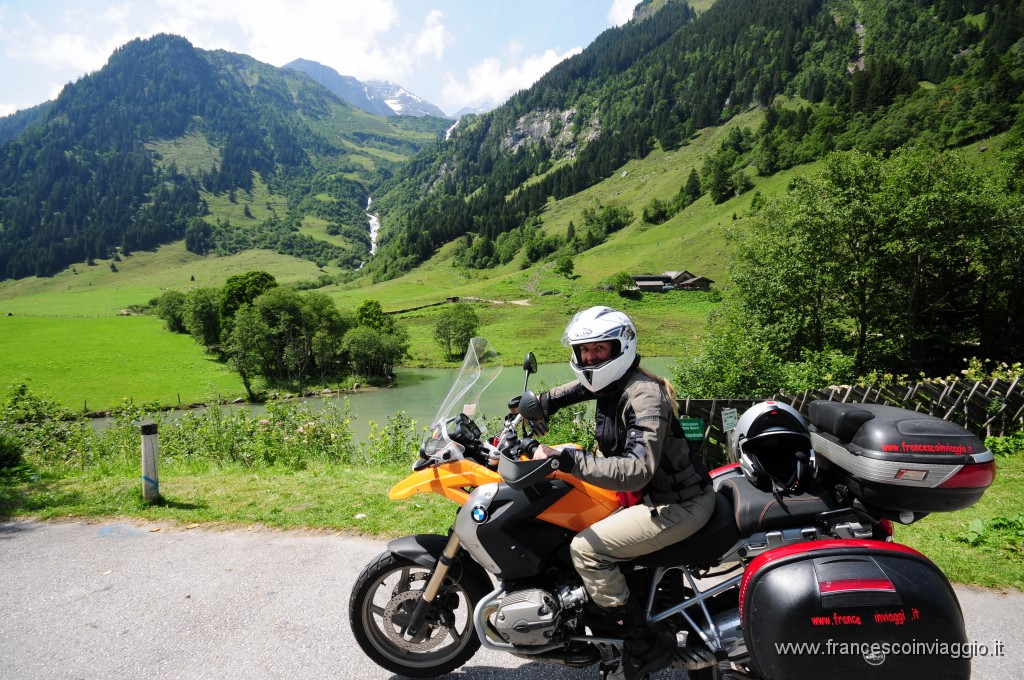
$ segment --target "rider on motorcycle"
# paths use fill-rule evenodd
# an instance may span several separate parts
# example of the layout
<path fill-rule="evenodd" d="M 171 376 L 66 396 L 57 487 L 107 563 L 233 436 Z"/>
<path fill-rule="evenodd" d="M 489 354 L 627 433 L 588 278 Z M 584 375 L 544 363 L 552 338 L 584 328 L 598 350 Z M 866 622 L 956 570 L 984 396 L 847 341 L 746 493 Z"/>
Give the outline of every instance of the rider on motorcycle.
<path fill-rule="evenodd" d="M 617 564 L 647 554 L 690 537 L 708 521 L 714 509 L 714 493 L 708 473 L 698 458 L 692 456 L 678 420 L 678 408 L 671 383 L 639 367 L 636 327 L 624 313 L 600 305 L 576 313 L 564 332 L 563 344 L 571 348 L 570 365 L 578 379 L 539 395 L 547 418 L 563 407 L 591 399 L 596 400 L 596 441 L 602 456 L 541 446 L 533 458 L 558 457 L 561 469 L 593 485 L 618 492 L 624 508 L 579 533 L 571 543 L 572 560 L 592 600 L 611 620 L 622 621 L 625 642 L 621 671 L 626 679 L 638 678 L 669 665 L 676 642 L 669 630 L 648 628 L 641 603 L 631 599 L 627 583 Z"/>

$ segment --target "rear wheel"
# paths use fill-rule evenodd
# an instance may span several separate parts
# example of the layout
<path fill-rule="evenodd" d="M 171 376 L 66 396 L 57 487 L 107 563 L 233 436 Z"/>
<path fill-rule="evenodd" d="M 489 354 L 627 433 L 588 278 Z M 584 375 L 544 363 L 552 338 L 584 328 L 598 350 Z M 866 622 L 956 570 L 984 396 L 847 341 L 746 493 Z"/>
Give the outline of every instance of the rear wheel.
<path fill-rule="evenodd" d="M 374 662 L 395 673 L 411 677 L 432 677 L 448 673 L 458 668 L 471 658 L 481 644 L 472 624 L 472 614 L 475 606 L 489 591 L 488 585 L 466 570 L 453 568 L 452 574 L 461 573 L 457 581 L 446 578 L 416 635 L 409 636 L 406 632 L 413 612 L 431 575 L 431 570 L 386 551 L 378 556 L 359 576 L 353 589 L 349 606 L 350 623 L 357 643 Z"/>

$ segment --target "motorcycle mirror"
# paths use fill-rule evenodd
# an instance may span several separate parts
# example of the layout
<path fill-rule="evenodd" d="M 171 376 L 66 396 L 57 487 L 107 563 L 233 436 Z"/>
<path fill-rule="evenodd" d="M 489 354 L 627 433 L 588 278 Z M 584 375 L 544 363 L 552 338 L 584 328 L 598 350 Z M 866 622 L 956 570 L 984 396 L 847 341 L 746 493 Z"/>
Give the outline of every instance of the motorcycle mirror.
<path fill-rule="evenodd" d="M 524 383 L 524 392 L 527 388 L 530 374 L 537 372 L 538 368 L 537 360 L 533 352 L 528 352 L 523 363 L 523 369 L 526 373 L 526 377 Z"/>
<path fill-rule="evenodd" d="M 532 390 L 526 389 L 520 399 L 519 408 L 520 413 L 526 419 L 532 421 L 544 421 L 544 413 L 537 396 Z"/>
<path fill-rule="evenodd" d="M 523 363 L 523 370 L 528 374 L 536 373 L 538 369 L 538 364 L 535 356 L 533 352 L 529 352 L 526 356 Z"/>

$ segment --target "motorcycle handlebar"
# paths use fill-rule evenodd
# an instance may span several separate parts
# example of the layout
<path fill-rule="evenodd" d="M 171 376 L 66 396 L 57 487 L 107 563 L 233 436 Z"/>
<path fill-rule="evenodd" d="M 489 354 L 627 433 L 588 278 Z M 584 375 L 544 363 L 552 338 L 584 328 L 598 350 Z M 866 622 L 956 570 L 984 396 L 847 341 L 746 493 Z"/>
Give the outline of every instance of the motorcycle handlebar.
<path fill-rule="evenodd" d="M 521 490 L 539 482 L 548 476 L 555 468 L 554 464 L 558 459 L 547 458 L 538 460 L 529 460 L 525 461 L 515 460 L 502 456 L 498 464 L 498 473 L 506 484 L 514 490 Z"/>

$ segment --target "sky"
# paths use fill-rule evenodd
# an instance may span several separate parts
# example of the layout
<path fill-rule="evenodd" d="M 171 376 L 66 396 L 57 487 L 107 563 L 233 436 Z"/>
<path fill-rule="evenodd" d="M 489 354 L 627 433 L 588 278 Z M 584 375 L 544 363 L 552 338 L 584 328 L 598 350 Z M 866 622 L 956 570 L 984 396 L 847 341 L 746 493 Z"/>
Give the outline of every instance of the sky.
<path fill-rule="evenodd" d="M 113 50 L 134 38 L 163 33 L 182 35 L 199 48 L 243 53 L 278 67 L 298 58 L 314 60 L 360 80 L 390 80 L 436 105 L 449 115 L 465 107 L 496 107 L 516 91 L 529 87 L 556 63 L 581 51 L 606 29 L 627 22 L 637 0 L 43 0 L 0 0 L 0 117 L 55 98 L 65 85 L 103 67 Z"/>

